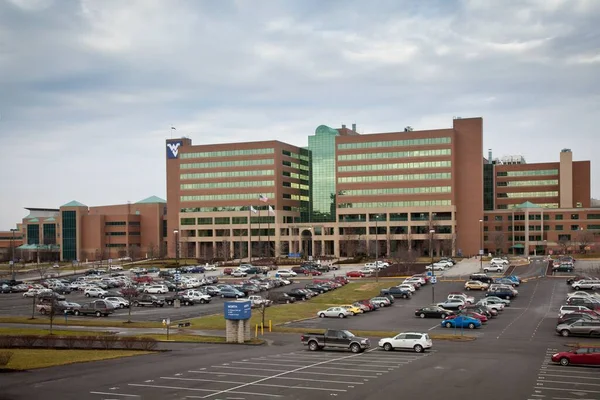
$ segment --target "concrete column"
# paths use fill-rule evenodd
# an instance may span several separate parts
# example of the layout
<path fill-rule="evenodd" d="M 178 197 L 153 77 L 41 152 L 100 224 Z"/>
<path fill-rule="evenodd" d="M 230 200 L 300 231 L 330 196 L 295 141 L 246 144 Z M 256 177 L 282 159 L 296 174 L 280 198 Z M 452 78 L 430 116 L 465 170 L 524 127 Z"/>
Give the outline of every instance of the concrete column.
<path fill-rule="evenodd" d="M 248 341 L 252 339 L 251 334 L 251 326 L 249 318 L 248 320 L 243 320 L 244 328 L 244 341 Z"/>
<path fill-rule="evenodd" d="M 234 252 L 234 240 L 230 240 L 229 243 L 229 254 L 227 258 L 228 259 L 233 256 Z M 230 237 L 233 238 L 232 234 Z"/>
<path fill-rule="evenodd" d="M 568 149 L 563 149 L 560 154 L 559 183 L 560 208 L 573 208 L 573 167 L 572 152 Z"/>
<path fill-rule="evenodd" d="M 341 257 L 340 256 L 340 241 L 339 236 L 336 236 L 334 239 L 334 256 L 337 258 Z"/>
<path fill-rule="evenodd" d="M 200 243 L 201 242 L 197 241 L 195 243 L 195 257 L 196 259 L 200 259 Z"/>
<path fill-rule="evenodd" d="M 237 342 L 238 329 L 237 325 L 238 321 L 232 320 L 226 320 L 226 341 L 229 343 L 233 343 Z"/>
<path fill-rule="evenodd" d="M 245 329 L 245 322 L 247 321 L 241 320 L 235 322 L 237 322 L 237 343 L 244 343 Z"/>
<path fill-rule="evenodd" d="M 525 208 L 525 249 L 524 256 L 529 256 L 529 244 L 530 246 L 529 237 L 529 210 Z"/>

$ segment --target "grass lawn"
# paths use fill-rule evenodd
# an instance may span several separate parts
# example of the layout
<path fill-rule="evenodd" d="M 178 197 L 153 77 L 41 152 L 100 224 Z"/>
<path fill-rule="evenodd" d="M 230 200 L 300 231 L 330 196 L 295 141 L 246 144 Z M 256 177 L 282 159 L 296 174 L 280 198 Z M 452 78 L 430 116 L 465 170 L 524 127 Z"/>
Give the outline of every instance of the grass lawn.
<path fill-rule="evenodd" d="M 267 308 L 265 316 L 265 326 L 270 319 L 274 327 L 284 323 L 300 319 L 315 317 L 317 312 L 335 305 L 350 304 L 358 300 L 371 298 L 379 294 L 380 288 L 386 288 L 398 284 L 398 282 L 390 281 L 384 282 L 367 282 L 351 283 L 333 291 L 318 296 L 308 301 L 289 304 L 275 305 Z M 225 321 L 222 314 L 209 316 L 196 318 L 191 320 L 194 329 L 212 329 L 225 330 Z M 262 314 L 255 310 L 252 314 L 250 322 L 253 328 L 262 321 Z"/>
<path fill-rule="evenodd" d="M 43 336 L 51 334 L 49 329 L 27 328 L 18 328 L 0 327 L 0 335 L 12 335 L 14 336 L 29 335 Z M 77 330 L 67 330 L 53 329 L 52 334 L 58 336 L 101 336 L 113 334 L 110 332 L 87 331 Z"/>
<path fill-rule="evenodd" d="M 7 352 L 14 353 L 6 368 L 18 370 L 27 370 L 61 365 L 118 358 L 149 354 L 153 352 L 126 350 L 52 350 L 30 349 L 11 349 Z"/>
<path fill-rule="evenodd" d="M 141 328 L 161 328 L 162 324 L 158 322 L 136 322 L 128 323 L 124 321 L 108 318 L 96 319 L 92 320 L 86 319 L 81 319 L 77 317 L 69 316 L 68 323 L 65 323 L 63 316 L 59 317 L 55 317 L 54 324 L 56 326 L 82 326 L 105 327 Z M 39 325 L 49 325 L 49 317 L 37 316 L 33 321 L 30 317 L 16 316 L 5 316 L 0 318 L 0 323 L 13 323 Z"/>

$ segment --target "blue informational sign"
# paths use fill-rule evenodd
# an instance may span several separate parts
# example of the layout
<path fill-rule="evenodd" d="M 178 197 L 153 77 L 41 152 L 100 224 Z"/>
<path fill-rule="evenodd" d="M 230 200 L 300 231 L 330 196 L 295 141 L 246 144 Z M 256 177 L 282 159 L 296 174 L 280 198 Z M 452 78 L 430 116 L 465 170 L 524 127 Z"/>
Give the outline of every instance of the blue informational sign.
<path fill-rule="evenodd" d="M 432 276 L 432 272 L 431 271 L 427 271 L 426 274 L 427 276 L 431 277 Z"/>
<path fill-rule="evenodd" d="M 431 281 L 432 284 L 436 284 L 437 282 L 437 278 L 436 276 L 432 276 Z"/>
<path fill-rule="evenodd" d="M 301 257 L 301 253 L 290 253 L 289 252 L 288 257 L 293 258 L 297 258 Z"/>
<path fill-rule="evenodd" d="M 240 301 L 228 301 L 224 303 L 224 313 L 225 319 L 232 320 L 243 320 L 251 318 L 251 302 L 242 300 Z"/>

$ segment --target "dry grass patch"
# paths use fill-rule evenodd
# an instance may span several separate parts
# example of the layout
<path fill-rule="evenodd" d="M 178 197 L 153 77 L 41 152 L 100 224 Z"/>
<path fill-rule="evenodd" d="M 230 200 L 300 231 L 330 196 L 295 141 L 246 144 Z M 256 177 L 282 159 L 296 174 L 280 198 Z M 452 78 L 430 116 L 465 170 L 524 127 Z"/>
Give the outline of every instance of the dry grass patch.
<path fill-rule="evenodd" d="M 56 350 L 34 349 L 11 349 L 12 356 L 6 367 L 7 369 L 22 370 L 28 370 L 77 363 L 135 356 L 147 354 L 151 354 L 153 352 L 129 350 Z"/>

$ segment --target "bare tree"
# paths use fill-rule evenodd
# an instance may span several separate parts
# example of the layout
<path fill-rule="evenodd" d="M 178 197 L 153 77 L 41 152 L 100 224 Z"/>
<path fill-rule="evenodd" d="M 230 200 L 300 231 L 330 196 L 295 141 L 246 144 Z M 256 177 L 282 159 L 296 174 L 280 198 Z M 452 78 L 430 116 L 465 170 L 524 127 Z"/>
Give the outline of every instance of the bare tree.
<path fill-rule="evenodd" d="M 128 323 L 131 323 L 131 313 L 133 306 L 134 299 L 139 295 L 139 293 L 137 289 L 133 287 L 129 287 L 122 289 L 121 292 L 124 298 L 128 300 L 129 304 L 128 313 Z"/>
<path fill-rule="evenodd" d="M 226 262 L 230 259 L 231 255 L 230 248 L 230 243 L 229 239 L 223 239 L 221 242 L 219 256 L 222 258 L 224 262 Z"/>
<path fill-rule="evenodd" d="M 586 249 L 590 244 L 594 242 L 594 235 L 591 231 L 587 230 L 580 230 L 577 235 L 576 238 L 576 242 L 577 242 L 579 246 L 579 250 L 584 253 L 586 252 Z"/>
<path fill-rule="evenodd" d="M 358 245 L 357 241 L 355 238 L 356 234 L 354 228 L 348 227 L 343 228 L 344 235 L 342 243 L 343 243 L 344 252 L 347 257 L 351 258 L 355 256 L 357 251 Z"/>
<path fill-rule="evenodd" d="M 417 259 L 417 255 L 415 251 L 411 248 L 409 239 L 402 242 L 398 245 L 396 250 L 393 255 L 394 262 L 397 264 L 397 272 L 399 273 L 408 272 Z"/>
<path fill-rule="evenodd" d="M 40 279 L 44 279 L 47 275 L 47 273 L 51 267 L 51 265 L 50 264 L 40 263 L 41 264 L 36 264 L 36 266 L 34 268 L 35 271 L 39 273 L 40 277 Z"/>
<path fill-rule="evenodd" d="M 153 243 L 151 242 L 148 246 L 146 250 L 147 254 L 147 258 L 152 259 L 156 258 L 158 254 L 158 250 L 157 246 Z"/>
<path fill-rule="evenodd" d="M 140 257 L 141 250 L 139 245 L 135 244 L 130 244 L 128 254 L 129 252 L 129 256 L 134 262 L 137 258 L 138 260 Z"/>
<path fill-rule="evenodd" d="M 452 239 L 441 239 L 440 242 L 440 247 L 442 254 L 440 255 L 446 256 L 448 257 L 452 255 L 453 243 Z"/>
<path fill-rule="evenodd" d="M 493 236 L 493 242 L 495 246 L 496 252 L 496 253 L 501 254 L 505 253 L 504 252 L 505 247 L 506 243 L 506 238 L 503 232 L 495 232 Z"/>
<path fill-rule="evenodd" d="M 568 236 L 566 235 L 560 235 L 558 241 L 558 243 L 560 247 L 563 254 L 567 254 L 567 251 L 569 247 L 571 242 Z"/>
<path fill-rule="evenodd" d="M 166 257 L 167 253 L 167 243 L 166 241 L 162 241 L 160 244 L 159 249 L 159 257 L 160 259 L 164 259 Z"/>

